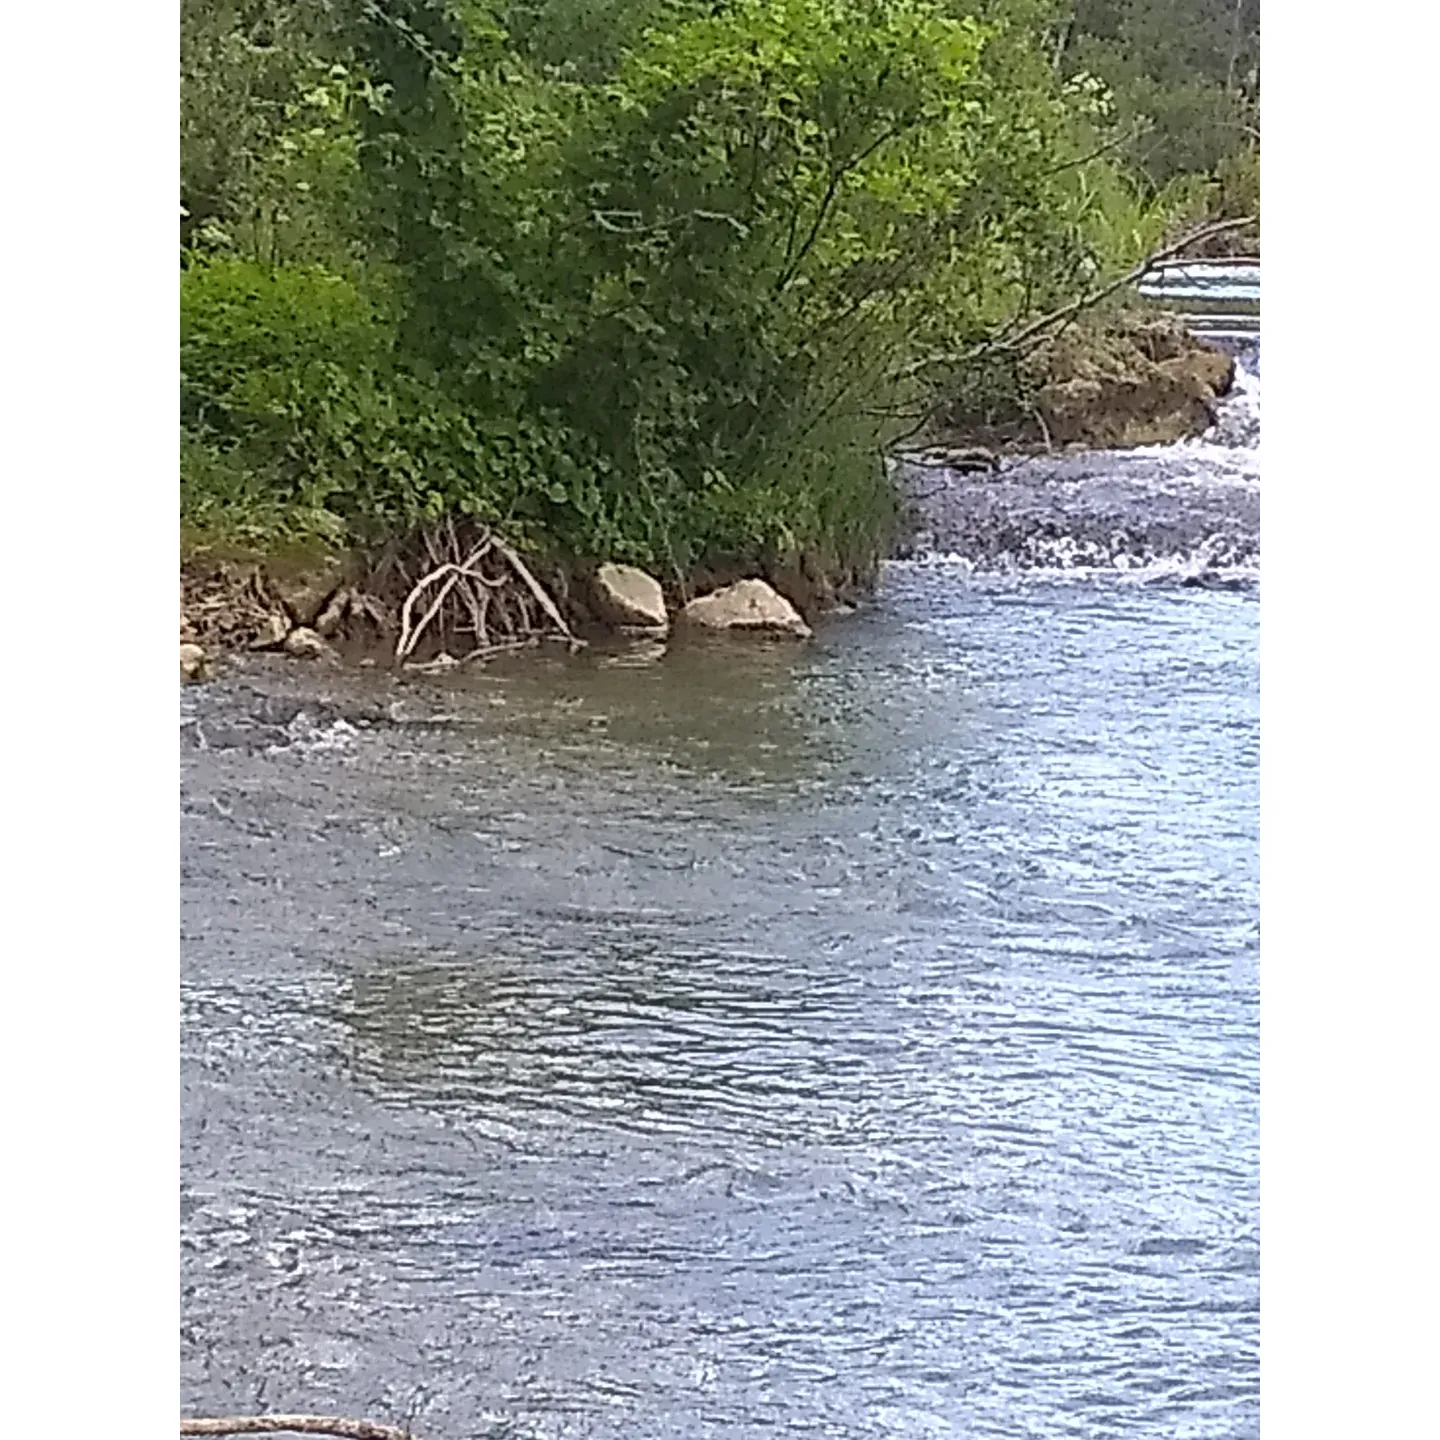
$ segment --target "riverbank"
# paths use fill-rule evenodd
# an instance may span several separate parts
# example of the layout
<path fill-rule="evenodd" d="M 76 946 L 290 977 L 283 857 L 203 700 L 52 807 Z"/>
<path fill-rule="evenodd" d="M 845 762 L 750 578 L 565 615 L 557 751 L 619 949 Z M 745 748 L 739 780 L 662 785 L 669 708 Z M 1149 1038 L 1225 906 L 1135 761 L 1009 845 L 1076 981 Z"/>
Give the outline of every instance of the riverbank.
<path fill-rule="evenodd" d="M 317 550 L 247 556 L 194 549 L 182 558 L 180 581 L 181 680 L 206 680 L 226 658 L 240 652 L 275 652 L 298 660 L 357 664 L 398 663 L 441 669 L 551 642 L 575 648 L 617 633 L 664 638 L 674 625 L 753 636 L 809 638 L 813 620 L 873 588 L 875 574 L 850 571 L 816 577 L 803 566 L 710 564 L 669 588 L 635 566 L 533 565 L 483 528 L 463 536 L 450 525 L 444 530 L 455 546 L 447 559 L 443 537 L 428 534 L 409 555 L 394 550 L 380 556 Z"/>
<path fill-rule="evenodd" d="M 731 617 L 718 628 L 807 633 L 821 616 L 872 591 L 880 557 L 848 564 L 811 555 L 780 561 L 773 557 L 715 558 L 663 579 L 626 567 L 519 555 L 486 530 L 445 524 L 371 551 L 316 542 L 242 546 L 215 544 L 188 532 L 182 540 L 180 635 L 183 679 L 206 679 L 220 658 L 241 651 L 275 651 L 306 661 L 445 665 L 554 641 L 574 646 L 627 628 L 668 630 L 671 618 L 708 612 L 695 601 L 749 584 L 748 597 L 760 596 L 763 610 L 708 607 Z M 1002 458 L 1160 445 L 1198 436 L 1215 423 L 1217 402 L 1234 384 L 1235 361 L 1225 350 L 1196 338 L 1177 316 L 1134 302 L 1079 319 L 1030 353 L 1014 372 L 1012 389 L 985 407 L 960 399 L 900 455 L 970 469 L 996 468 Z M 498 569 L 472 577 L 482 554 L 502 557 Z M 610 571 L 624 574 L 619 590 L 600 578 Z"/>
<path fill-rule="evenodd" d="M 907 453 L 952 451 L 975 468 L 1003 455 L 1034 455 L 1066 450 L 1123 449 L 1165 444 L 1199 436 L 1216 421 L 1216 403 L 1231 391 L 1235 374 L 1234 356 L 1193 335 L 1178 316 L 1135 302 L 1081 318 L 1001 370 L 999 383 L 976 395 L 961 395 L 906 447 Z"/>

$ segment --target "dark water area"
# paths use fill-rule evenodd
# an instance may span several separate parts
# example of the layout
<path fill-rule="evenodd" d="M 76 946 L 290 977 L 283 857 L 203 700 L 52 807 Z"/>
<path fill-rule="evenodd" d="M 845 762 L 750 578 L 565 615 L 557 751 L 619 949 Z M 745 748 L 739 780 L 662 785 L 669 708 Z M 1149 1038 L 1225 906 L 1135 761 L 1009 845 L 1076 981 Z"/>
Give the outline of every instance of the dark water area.
<path fill-rule="evenodd" d="M 877 600 L 800 644 L 673 643 L 523 659 L 441 678 L 321 670 L 262 657 L 182 696 L 182 1403 L 191 1415 L 303 1409 L 412 1422 L 419 1437 L 1105 1436 L 1240 1437 L 1258 1435 L 1258 586 L 1190 583 L 1177 566 L 1001 566 L 940 550 L 888 566 Z"/>

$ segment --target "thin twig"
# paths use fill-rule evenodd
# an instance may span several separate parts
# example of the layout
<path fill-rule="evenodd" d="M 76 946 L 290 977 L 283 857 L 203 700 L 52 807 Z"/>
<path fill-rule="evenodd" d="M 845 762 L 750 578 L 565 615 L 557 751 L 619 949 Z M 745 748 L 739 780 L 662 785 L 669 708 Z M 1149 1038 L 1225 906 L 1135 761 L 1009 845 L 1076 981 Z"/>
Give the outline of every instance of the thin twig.
<path fill-rule="evenodd" d="M 1054 325 L 1065 321 L 1098 304 L 1128 285 L 1139 281 L 1152 270 L 1191 245 L 1229 231 L 1253 225 L 1259 217 L 1249 217 L 1213 222 L 1191 232 L 1181 239 L 1154 252 L 1139 265 L 1097 290 L 1089 292 L 1028 324 L 1004 341 L 990 339 L 957 356 L 931 357 L 908 366 L 898 378 L 904 378 L 937 364 L 964 364 L 989 354 L 1018 350 L 1027 341 Z"/>
<path fill-rule="evenodd" d="M 1051 433 L 1042 411 L 1038 405 L 1032 404 L 1027 407 L 1038 424 L 1042 434 L 1047 452 L 1052 453 L 1055 448 Z"/>
<path fill-rule="evenodd" d="M 494 539 L 487 534 L 466 559 L 458 565 L 447 561 L 421 579 L 412 589 L 402 606 L 401 635 L 396 647 L 396 658 L 402 660 L 412 653 L 421 636 L 438 613 L 445 600 L 463 576 L 478 578 L 471 569 L 493 547 Z M 410 627 L 410 616 L 415 602 L 421 593 L 442 576 L 447 576 L 445 583 L 419 623 L 412 631 Z M 451 535 L 458 553 L 459 546 L 452 528 Z"/>
<path fill-rule="evenodd" d="M 1082 166 L 1134 140 L 1141 138 L 1148 131 L 1145 125 L 1136 125 L 1114 136 L 1089 152 L 1059 163 L 1043 173 L 1042 178 L 1049 178 L 1068 170 Z"/>
<path fill-rule="evenodd" d="M 1262 257 L 1256 255 L 1226 255 L 1218 262 L 1232 266 L 1260 266 Z M 1179 257 L 1158 261 L 1150 267 L 1154 270 L 1189 267 L 1199 263 L 1192 258 Z"/>
<path fill-rule="evenodd" d="M 1152 253 L 1139 265 L 1098 290 L 1089 292 L 1028 324 L 1004 340 L 993 337 L 958 355 L 930 357 L 907 366 L 895 376 L 893 380 L 908 379 L 936 365 L 961 366 L 990 355 L 1014 352 L 1055 325 L 1066 326 L 1082 313 L 1100 303 L 1126 286 L 1135 283 L 1190 246 L 1219 234 L 1255 225 L 1258 215 L 1208 223 Z M 902 444 L 922 430 L 949 401 L 943 398 L 931 405 L 909 430 L 892 440 L 892 446 Z"/>
<path fill-rule="evenodd" d="M 1051 325 L 1066 320 L 1099 303 L 1126 286 L 1139 281 L 1159 264 L 1192 245 L 1229 231 L 1253 225 L 1259 217 L 1249 216 L 1242 218 L 1215 222 L 1201 227 L 1172 244 L 1154 252 L 1139 265 L 1097 291 L 1091 292 L 1026 326 L 999 348 L 1007 351 L 1017 349 L 1026 341 Z"/>
<path fill-rule="evenodd" d="M 503 654 L 517 652 L 524 649 L 533 648 L 546 636 L 529 634 L 513 640 L 493 643 L 475 648 L 462 657 L 461 664 L 467 664 L 477 660 L 483 660 Z"/>
<path fill-rule="evenodd" d="M 575 639 L 569 627 L 551 598 L 513 549 L 496 537 L 493 541 L 494 548 L 504 557 L 534 596 L 537 602 L 560 631 L 569 639 Z"/>

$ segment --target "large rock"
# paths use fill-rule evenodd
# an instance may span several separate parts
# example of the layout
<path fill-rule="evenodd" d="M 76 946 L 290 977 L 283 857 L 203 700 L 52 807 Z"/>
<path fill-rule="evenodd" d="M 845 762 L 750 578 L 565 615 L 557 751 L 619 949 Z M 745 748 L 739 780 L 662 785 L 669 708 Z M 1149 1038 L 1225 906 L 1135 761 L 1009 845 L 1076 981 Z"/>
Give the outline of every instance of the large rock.
<path fill-rule="evenodd" d="M 763 580 L 745 579 L 690 601 L 682 613 L 684 619 L 691 624 L 711 629 L 730 631 L 745 631 L 788 635 L 803 638 L 811 635 L 812 631 L 792 605 Z"/>
<path fill-rule="evenodd" d="M 668 629 L 669 618 L 661 586 L 653 577 L 638 568 L 626 565 L 608 563 L 600 566 L 595 576 L 594 591 L 596 610 L 608 623 L 622 627 L 664 631 Z"/>
<path fill-rule="evenodd" d="M 1227 393 L 1234 381 L 1234 358 L 1195 339 L 1175 316 L 1144 318 L 1118 316 L 1078 327 L 1041 347 L 1036 356 L 1046 377 L 1034 398 L 1051 443 L 1113 449 L 1169 443 L 1202 434 L 1216 419 L 1215 399 Z"/>
<path fill-rule="evenodd" d="M 1236 363 L 1233 356 L 1209 347 L 1197 345 L 1191 352 L 1160 363 L 1159 368 L 1166 373 L 1203 388 L 1211 396 L 1222 397 L 1230 392 L 1234 382 Z"/>

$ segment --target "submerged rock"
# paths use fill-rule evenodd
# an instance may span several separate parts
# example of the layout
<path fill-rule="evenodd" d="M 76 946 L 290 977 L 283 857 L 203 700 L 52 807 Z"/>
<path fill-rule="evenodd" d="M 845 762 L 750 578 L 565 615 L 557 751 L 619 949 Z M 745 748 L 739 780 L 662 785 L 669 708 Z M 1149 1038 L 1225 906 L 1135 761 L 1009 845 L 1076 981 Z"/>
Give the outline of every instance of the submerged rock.
<path fill-rule="evenodd" d="M 813 633 L 793 605 L 762 579 L 745 579 L 690 601 L 682 613 L 687 622 L 710 629 L 790 635 L 799 638 L 809 637 Z"/>
<path fill-rule="evenodd" d="M 669 618 L 661 586 L 653 577 L 638 568 L 626 565 L 607 563 L 598 568 L 594 585 L 596 609 L 607 622 L 621 627 L 663 631 L 668 629 Z"/>
<path fill-rule="evenodd" d="M 205 678 L 206 670 L 206 653 L 202 647 L 193 643 L 180 643 L 180 672 L 182 681 L 195 681 Z"/>

